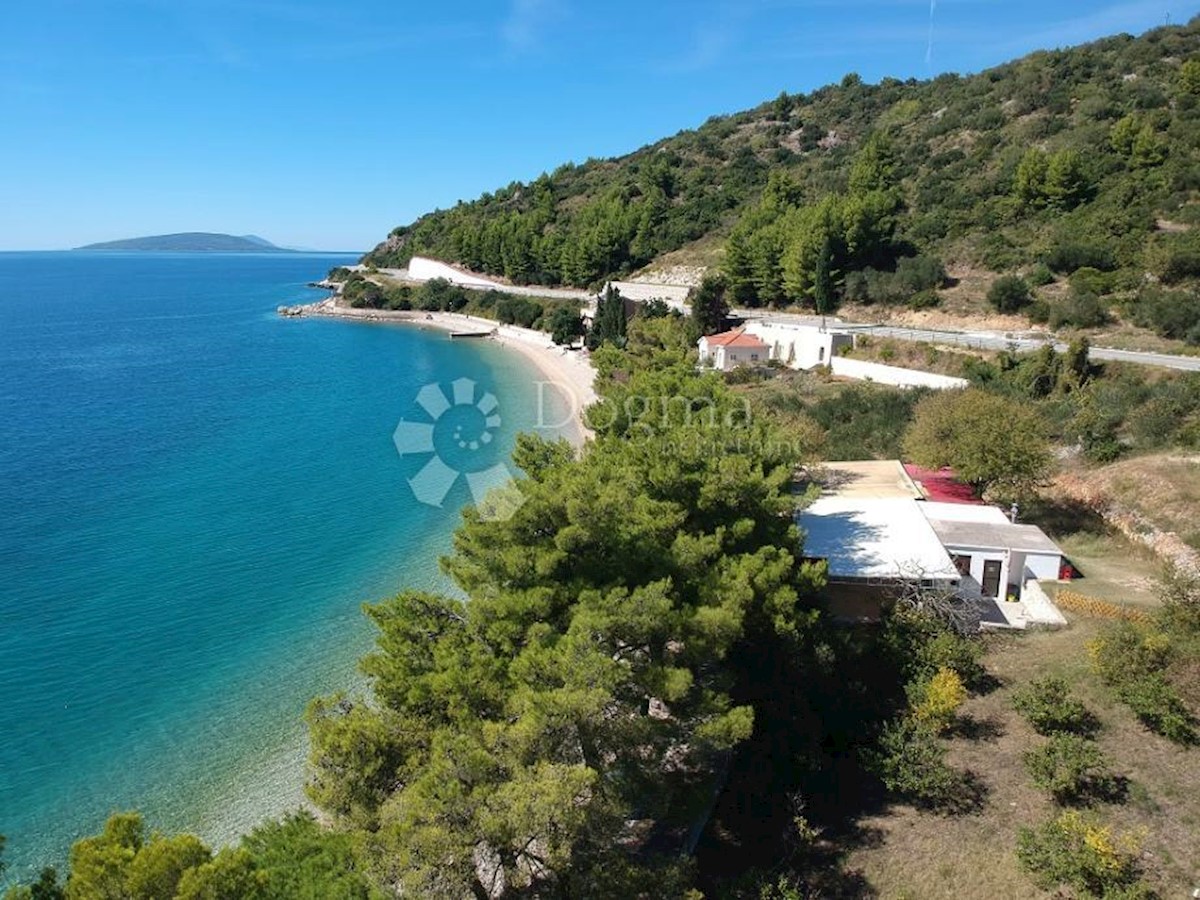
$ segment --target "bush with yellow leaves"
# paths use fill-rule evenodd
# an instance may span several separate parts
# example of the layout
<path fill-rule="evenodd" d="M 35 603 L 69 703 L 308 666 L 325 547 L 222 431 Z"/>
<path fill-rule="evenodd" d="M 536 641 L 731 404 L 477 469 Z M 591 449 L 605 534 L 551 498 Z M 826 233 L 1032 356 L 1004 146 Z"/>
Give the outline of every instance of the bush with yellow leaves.
<path fill-rule="evenodd" d="M 967 691 L 960 674 L 943 665 L 928 679 L 911 683 L 907 690 L 911 712 L 915 719 L 937 732 L 944 732 L 952 725 L 958 710 L 967 697 Z"/>
<path fill-rule="evenodd" d="M 1171 664 L 1174 653 L 1170 636 L 1162 631 L 1122 622 L 1109 627 L 1101 636 L 1088 643 L 1087 647 L 1094 669 L 1102 681 L 1115 689 L 1118 696 L 1149 729 L 1181 745 L 1190 745 L 1200 740 L 1200 729 L 1195 717 L 1167 676 L 1167 668 Z"/>
<path fill-rule="evenodd" d="M 1085 896 L 1133 898 L 1153 896 L 1148 888 L 1139 882 L 1138 858 L 1140 850 L 1140 837 L 1130 833 L 1115 835 L 1111 828 L 1074 810 L 1068 810 L 1036 828 L 1022 828 L 1018 840 L 1018 856 L 1022 865 L 1042 888 L 1051 889 L 1068 884 Z"/>

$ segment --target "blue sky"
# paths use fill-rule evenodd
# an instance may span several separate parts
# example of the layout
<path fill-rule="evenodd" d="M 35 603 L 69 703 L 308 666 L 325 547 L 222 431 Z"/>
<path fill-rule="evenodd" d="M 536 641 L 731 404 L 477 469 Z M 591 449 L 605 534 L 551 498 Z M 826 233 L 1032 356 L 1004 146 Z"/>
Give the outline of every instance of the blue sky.
<path fill-rule="evenodd" d="M 1064 46 L 1122 30 L 1136 33 L 1169 21 L 1180 23 L 1200 11 L 1200 0 L 1051 1 L 1009 0 L 797 0 L 585 3 L 580 0 L 444 0 L 432 3 L 372 0 L 16 0 L 4 6 L 0 63 L 0 249 L 52 249 L 135 235 L 191 230 L 255 233 L 282 244 L 327 249 L 365 249 L 422 212 L 549 169 L 565 161 L 621 153 L 719 114 L 742 109 L 786 91 L 806 91 L 857 70 L 866 80 L 976 71 L 1037 48 Z"/>

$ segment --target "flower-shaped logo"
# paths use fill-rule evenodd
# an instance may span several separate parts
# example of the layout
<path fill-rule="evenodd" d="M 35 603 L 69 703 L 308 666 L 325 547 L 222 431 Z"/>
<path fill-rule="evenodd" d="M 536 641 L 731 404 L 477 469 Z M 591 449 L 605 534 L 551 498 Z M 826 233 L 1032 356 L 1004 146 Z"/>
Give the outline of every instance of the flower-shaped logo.
<path fill-rule="evenodd" d="M 465 480 L 471 497 L 485 519 L 507 519 L 520 504 L 521 494 L 514 488 L 497 490 L 511 485 L 513 474 L 504 461 L 494 462 L 496 434 L 501 424 L 498 401 L 492 393 L 479 390 L 475 380 L 461 378 L 451 383 L 449 396 L 438 383 L 427 384 L 417 393 L 416 402 L 432 421 L 426 422 L 400 420 L 393 435 L 394 444 L 402 457 L 429 456 L 423 467 L 408 482 L 416 499 L 426 505 L 441 507 L 461 477 Z"/>

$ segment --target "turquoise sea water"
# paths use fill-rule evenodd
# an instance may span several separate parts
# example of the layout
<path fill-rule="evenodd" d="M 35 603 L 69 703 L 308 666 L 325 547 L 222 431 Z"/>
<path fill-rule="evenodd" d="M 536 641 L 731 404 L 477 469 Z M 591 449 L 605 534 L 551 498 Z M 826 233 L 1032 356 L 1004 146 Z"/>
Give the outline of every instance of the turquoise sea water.
<path fill-rule="evenodd" d="M 113 809 L 139 808 L 154 828 L 194 830 L 217 842 L 301 801 L 304 749 L 303 708 L 310 696 L 357 684 L 353 665 L 372 639 L 359 605 L 409 586 L 439 586 L 436 558 L 448 549 L 460 506 L 470 498 L 464 478 L 454 482 L 442 508 L 418 503 L 408 485 L 432 457 L 398 454 L 392 435 L 400 418 L 427 423 L 431 415 L 416 401 L 422 386 L 436 382 L 452 404 L 452 380 L 465 378 L 496 395 L 500 417 L 479 453 L 503 465 L 517 432 L 534 425 L 534 375 L 524 358 L 483 341 L 458 341 L 420 328 L 277 317 L 275 307 L 319 298 L 303 285 L 346 259 L 333 257 L 0 253 L 0 825 L 16 875 L 62 860 L 72 839 L 95 831 Z"/>

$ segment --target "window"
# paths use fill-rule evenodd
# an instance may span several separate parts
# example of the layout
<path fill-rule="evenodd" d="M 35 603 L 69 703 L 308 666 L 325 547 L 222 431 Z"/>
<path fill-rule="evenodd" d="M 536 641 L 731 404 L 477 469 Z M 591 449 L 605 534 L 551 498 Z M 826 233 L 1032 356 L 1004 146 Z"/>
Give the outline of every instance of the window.
<path fill-rule="evenodd" d="M 818 361 L 823 362 L 825 358 L 825 346 L 819 347 Z"/>
<path fill-rule="evenodd" d="M 970 555 L 958 554 L 952 554 L 952 560 L 955 567 L 960 575 L 969 577 L 971 573 L 972 558 Z"/>
<path fill-rule="evenodd" d="M 756 363 L 759 359 L 759 354 L 753 352 L 750 356 L 751 361 Z"/>

